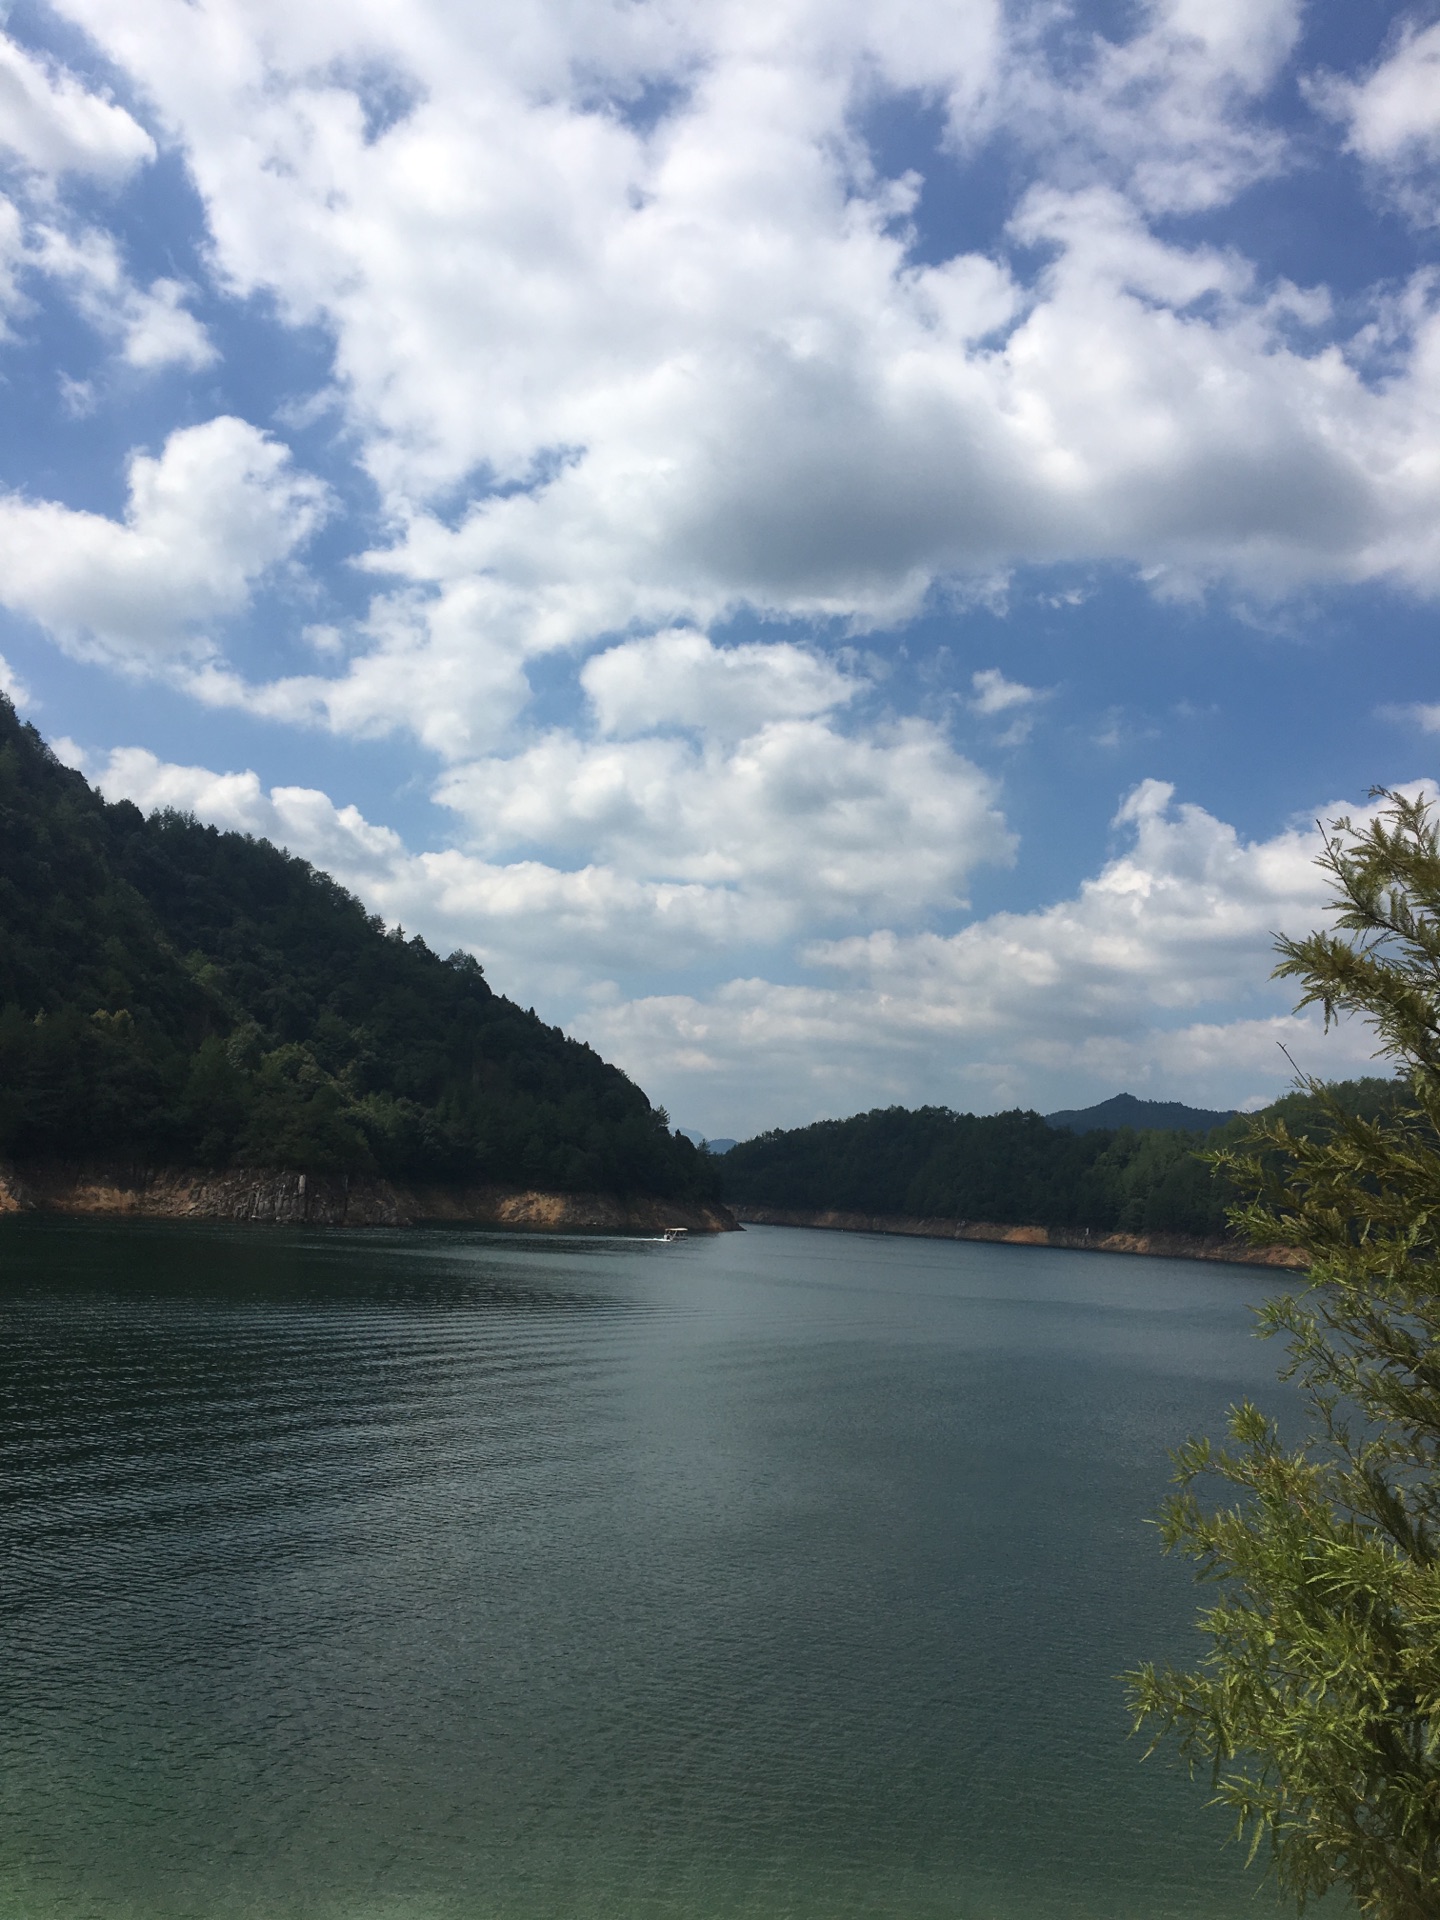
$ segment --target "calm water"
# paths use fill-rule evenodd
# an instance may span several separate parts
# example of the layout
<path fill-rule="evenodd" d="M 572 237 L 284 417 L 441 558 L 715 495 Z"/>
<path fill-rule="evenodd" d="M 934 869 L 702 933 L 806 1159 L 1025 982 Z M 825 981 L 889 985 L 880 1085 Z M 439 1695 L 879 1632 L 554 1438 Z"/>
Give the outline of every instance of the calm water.
<path fill-rule="evenodd" d="M 455 1231 L 364 1235 L 4 1223 L 0 1241 L 0 1914 L 28 1919 L 529 1920 L 531 1916 L 751 1916 L 791 1920 L 1203 1920 L 1282 1911 L 1246 1876 L 1204 1791 L 1129 1742 L 1115 1672 L 1144 1656 L 1187 1655 L 1194 1593 L 1143 1524 L 1166 1484 L 1165 1449 L 1247 1391 L 1275 1404 L 1274 1352 L 1249 1338 L 1246 1307 L 1269 1283 L 1253 1270 L 767 1229 L 686 1244 L 520 1240 Z"/>

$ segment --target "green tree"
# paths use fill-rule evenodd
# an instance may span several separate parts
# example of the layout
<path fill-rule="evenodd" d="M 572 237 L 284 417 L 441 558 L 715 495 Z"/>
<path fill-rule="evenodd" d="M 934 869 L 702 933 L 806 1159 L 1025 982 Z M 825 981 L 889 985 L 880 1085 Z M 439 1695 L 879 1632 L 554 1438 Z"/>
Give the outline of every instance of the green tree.
<path fill-rule="evenodd" d="M 1432 1920 L 1440 1910 L 1440 838 L 1426 802 L 1387 792 L 1372 823 L 1333 822 L 1321 860 L 1335 891 L 1334 929 L 1279 943 L 1278 974 L 1301 982 L 1301 1006 L 1319 1004 L 1326 1018 L 1361 1017 L 1402 1075 L 1403 1096 L 1389 1112 L 1365 1119 L 1308 1082 L 1304 1132 L 1277 1111 L 1214 1157 L 1247 1200 L 1232 1211 L 1233 1225 L 1256 1241 L 1300 1246 L 1310 1257 L 1307 1287 L 1260 1310 L 1259 1333 L 1284 1337 L 1307 1419 L 1296 1445 L 1251 1404 L 1232 1410 L 1227 1447 L 1193 1439 L 1177 1455 L 1179 1489 L 1161 1514 L 1165 1546 L 1188 1556 L 1220 1596 L 1198 1619 L 1210 1647 L 1196 1671 L 1144 1667 L 1129 1677 L 1138 1724 L 1178 1735 L 1185 1756 L 1210 1769 L 1217 1798 L 1299 1904 L 1337 1886 L 1377 1920 Z M 1212 1511 L 1195 1493 L 1202 1476 L 1218 1480 L 1231 1504 Z"/>

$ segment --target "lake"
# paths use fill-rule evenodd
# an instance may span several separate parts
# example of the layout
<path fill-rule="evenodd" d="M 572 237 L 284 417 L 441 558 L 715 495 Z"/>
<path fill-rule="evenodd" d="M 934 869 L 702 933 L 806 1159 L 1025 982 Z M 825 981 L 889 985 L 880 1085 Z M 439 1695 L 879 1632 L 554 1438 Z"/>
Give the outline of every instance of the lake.
<path fill-rule="evenodd" d="M 12 1920 L 539 1920 L 540 1915 L 665 1920 L 1204 1920 L 1285 1912 L 1247 1875 L 1205 1788 L 1131 1741 L 1116 1673 L 1145 1657 L 1192 1657 L 1195 1590 L 1146 1524 L 1168 1481 L 1167 1449 L 1248 1394 L 1277 1407 L 1276 1350 L 1252 1339 L 1247 1306 L 1278 1283 L 1262 1269 L 767 1228 L 683 1243 L 507 1237 L 455 1230 L 356 1233 L 14 1221 L 0 1226 L 0 1914 Z"/>

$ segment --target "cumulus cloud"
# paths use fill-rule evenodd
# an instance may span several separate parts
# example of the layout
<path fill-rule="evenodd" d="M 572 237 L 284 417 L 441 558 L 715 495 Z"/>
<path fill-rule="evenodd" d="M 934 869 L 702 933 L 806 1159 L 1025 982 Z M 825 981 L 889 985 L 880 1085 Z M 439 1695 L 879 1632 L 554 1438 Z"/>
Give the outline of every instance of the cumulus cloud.
<path fill-rule="evenodd" d="M 172 364 L 196 371 L 213 363 L 218 355 L 203 326 L 183 304 L 192 290 L 176 279 L 160 277 L 145 290 L 131 284 L 112 236 L 91 227 L 72 234 L 50 226 L 41 226 L 28 249 L 28 263 L 67 286 L 80 311 L 97 330 L 118 340 L 123 360 L 137 369 L 154 370 Z"/>
<path fill-rule="evenodd" d="M 1147 779 L 1126 799 L 1114 822 L 1130 843 L 1070 900 L 1031 914 L 999 914 L 948 937 L 927 933 L 904 938 L 883 931 L 810 949 L 811 960 L 888 993 L 909 992 L 926 1010 L 924 1021 L 953 1030 L 1011 1026 L 1023 1005 L 1028 1032 L 1071 1037 L 1098 1022 L 1112 1022 L 1132 1006 L 1176 1010 L 1243 993 L 1255 980 L 1255 961 L 1275 927 L 1309 926 L 1322 914 L 1327 892 L 1314 864 L 1319 845 L 1317 828 L 1293 829 L 1265 842 L 1243 843 L 1233 828 L 1194 804 L 1175 806 L 1172 787 Z"/>
<path fill-rule="evenodd" d="M 768 721 L 816 716 L 851 700 L 862 683 L 813 651 L 787 643 L 747 644 L 717 647 L 704 635 L 692 630 L 670 630 L 613 647 L 588 659 L 579 676 L 603 734 L 629 736 L 669 726 L 699 729 L 713 735 L 746 735 Z"/>
<path fill-rule="evenodd" d="M 1008 135 L 1029 145 L 1053 173 L 1074 185 L 1102 183 L 1118 187 L 1150 213 L 1193 212 L 1218 205 L 1287 164 L 1287 140 L 1264 116 L 1262 104 L 1296 45 L 1301 27 L 1301 0 L 1141 0 L 1118 36 L 1087 28 L 1078 9 L 1012 16 L 1010 42 L 995 79 L 978 102 L 964 93 L 951 99 L 950 138 L 963 151 L 1002 123 Z"/>
<path fill-rule="evenodd" d="M 1143 1094 L 1186 1088 L 1186 1097 L 1224 1106 L 1283 1090 L 1293 1073 L 1282 1046 L 1307 1069 L 1335 1076 L 1364 1070 L 1372 1051 L 1366 1028 L 1352 1024 L 1323 1041 L 1319 1023 L 1287 1014 L 1285 991 L 1267 985 L 1274 931 L 1304 932 L 1324 920 L 1328 896 L 1315 866 L 1318 830 L 1297 828 L 1252 844 L 1198 806 L 1176 805 L 1169 786 L 1149 780 L 1128 798 L 1115 823 L 1127 843 L 1074 897 L 1035 912 L 992 914 L 949 936 L 884 932 L 811 947 L 811 967 L 839 976 L 835 985 L 738 979 L 705 996 L 669 994 L 600 998 L 573 1027 L 714 1132 L 804 1121 L 888 1101 L 928 1099 L 986 1110 L 1010 1104 L 1074 1105 L 1123 1084 Z"/>
<path fill-rule="evenodd" d="M 956 906 L 977 866 L 1010 860 L 1014 850 L 993 783 L 925 721 L 902 721 L 875 738 L 849 738 L 818 718 L 772 722 L 738 739 L 717 735 L 590 741 L 556 730 L 519 755 L 473 761 L 446 774 L 435 793 L 468 827 L 468 847 L 410 855 L 394 836 L 307 789 L 262 789 L 256 776 L 165 765 L 140 748 L 116 751 L 102 770 L 102 785 L 149 807 L 177 804 L 221 824 L 267 835 L 330 868 L 393 919 L 443 928 L 506 972 L 567 987 L 609 971 L 673 974 L 743 949 L 772 949 L 793 939 L 867 924 L 876 913 L 895 924 L 912 924 L 940 906 Z M 843 698 L 848 684 L 796 665 L 784 648 L 776 673 Z M 223 680 L 223 669 L 202 665 L 193 678 Z"/>
<path fill-rule="evenodd" d="M 1324 1039 L 1317 1021 L 1289 1013 L 1289 991 L 1268 982 L 1274 931 L 1305 932 L 1328 911 L 1313 824 L 1251 842 L 1202 808 L 1177 802 L 1169 785 L 1147 780 L 1128 797 L 1114 821 L 1119 846 L 1073 896 L 1032 912 L 990 914 L 951 934 L 882 932 L 811 944 L 801 981 L 742 976 L 705 991 L 631 991 L 596 975 L 674 973 L 791 934 L 795 922 L 726 886 L 652 879 L 599 863 L 569 870 L 530 859 L 502 861 L 458 849 L 412 853 L 397 834 L 311 788 L 264 786 L 253 772 L 220 774 L 124 748 L 92 772 L 109 797 L 192 810 L 218 825 L 263 834 L 332 871 L 388 920 L 478 953 L 503 991 L 571 1004 L 570 1028 L 619 1062 L 656 1096 L 714 1134 L 789 1124 L 887 1102 L 933 1100 L 984 1111 L 1015 1104 L 1077 1105 L 1123 1084 L 1140 1093 L 1235 1106 L 1283 1091 L 1292 1071 L 1283 1047 L 1305 1068 L 1335 1076 L 1367 1070 L 1369 1033 L 1355 1022 Z"/>
<path fill-rule="evenodd" d="M 770 929 L 876 912 L 906 918 L 958 902 L 965 878 L 979 863 L 1009 860 L 1014 849 L 988 778 L 950 748 L 938 730 L 920 719 L 898 723 L 878 738 L 847 738 L 822 720 L 774 721 L 736 743 L 654 738 L 631 742 L 589 743 L 556 731 L 519 756 L 475 762 L 444 777 L 436 797 L 463 815 L 487 852 L 526 846 L 590 856 L 627 875 L 731 889 L 758 902 Z"/>
<path fill-rule="evenodd" d="M 121 309 L 124 340 L 123 355 L 128 364 L 141 369 L 154 369 L 174 364 L 195 370 L 211 365 L 219 356 L 204 327 L 183 304 L 190 292 L 181 281 L 163 277 L 153 281 L 148 289 L 128 292 Z"/>
<path fill-rule="evenodd" d="M 155 145 L 149 134 L 121 106 L 84 86 L 74 75 L 59 67 L 43 64 L 8 37 L 0 33 L 0 145 L 39 173 L 53 175 L 71 173 L 117 181 L 155 156 Z"/>
<path fill-rule="evenodd" d="M 204 624 L 242 609 L 256 582 L 306 540 L 321 519 L 326 500 L 320 482 L 295 470 L 284 447 L 241 419 L 225 416 L 171 433 L 159 457 L 135 453 L 128 464 L 128 505 L 123 521 L 12 495 L 0 500 L 0 602 L 35 620 L 68 645 L 92 648 L 128 662 L 148 662 L 206 645 Z"/>
<path fill-rule="evenodd" d="M 403 842 L 393 830 L 369 824 L 354 806 L 337 807 L 319 790 L 278 786 L 266 792 L 254 771 L 216 773 L 205 767 L 164 762 L 144 748 L 114 749 L 101 766 L 87 769 L 108 799 L 127 798 L 147 812 L 172 809 L 192 813 L 222 830 L 244 832 L 267 838 L 321 864 L 333 864 L 347 875 L 361 873 L 382 877 L 404 856 Z"/>
<path fill-rule="evenodd" d="M 1406 211 L 1429 222 L 1440 218 L 1440 23 L 1421 30 L 1412 22 L 1404 28 L 1393 51 L 1358 83 L 1331 74 L 1317 78 L 1310 89 L 1318 104 L 1347 125 L 1349 148 L 1388 176 Z"/>
<path fill-rule="evenodd" d="M 291 687 L 291 706 L 354 732 L 405 725 L 452 758 L 493 746 L 524 704 L 527 660 L 642 632 L 709 627 L 740 608 L 875 629 L 914 616 L 938 582 L 993 579 L 1015 565 L 1107 561 L 1138 568 L 1160 593 L 1192 593 L 1217 580 L 1269 595 L 1322 581 L 1396 580 L 1428 594 L 1440 587 L 1440 473 L 1431 454 L 1440 420 L 1440 318 L 1421 296 L 1386 383 L 1369 380 L 1362 351 L 1306 331 L 1329 323 L 1322 293 L 1265 283 L 1236 255 L 1156 237 L 1157 214 L 1216 205 L 1287 160 L 1263 105 L 1296 42 L 1299 0 L 1152 0 L 1112 39 L 987 0 L 910 0 L 902 7 L 721 0 L 694 9 L 520 0 L 501 17 L 441 0 L 340 9 L 237 0 L 179 9 L 166 0 L 63 0 L 63 7 L 155 101 L 205 198 L 217 270 L 234 293 L 268 295 L 286 320 L 329 328 L 349 433 L 391 516 L 367 563 L 380 579 L 368 637 L 329 688 Z M 917 182 L 883 178 L 858 130 L 867 106 L 908 92 L 948 100 L 951 144 L 971 153 L 1003 123 L 1028 176 L 1005 245 L 921 266 L 907 245 Z M 595 679 L 597 712 L 624 700 L 625 655 Z M 705 656 L 718 716 L 743 676 Z M 668 102 L 657 119 L 633 113 L 642 95 Z"/>
<path fill-rule="evenodd" d="M 1134 1030 L 1065 1043 L 1027 1044 L 1017 1035 L 1009 1048 L 976 1051 L 945 1043 L 905 1017 L 905 1008 L 859 991 L 742 978 L 706 996 L 658 995 L 596 1002 L 569 1022 L 569 1031 L 585 1039 L 710 1135 L 746 1137 L 772 1126 L 795 1126 L 891 1104 L 936 1104 L 979 1113 L 1024 1106 L 1046 1111 L 1093 1102 L 1120 1088 L 1151 1098 L 1180 1098 L 1221 1108 L 1266 1103 L 1293 1082 L 1291 1060 L 1332 1079 L 1375 1070 L 1365 1032 L 1353 1026 L 1324 1035 L 1319 1020 L 1280 1013 Z"/>
<path fill-rule="evenodd" d="M 368 822 L 355 806 L 338 806 L 319 790 L 292 786 L 264 788 L 255 772 L 224 773 L 162 761 L 143 748 L 115 749 L 102 764 L 85 768 L 110 799 L 128 798 L 146 810 L 176 806 L 218 826 L 263 836 L 331 872 L 390 922 L 422 931 L 438 946 L 464 945 L 490 967 L 498 985 L 528 1000 L 540 990 L 572 992 L 601 969 L 676 968 L 755 938 L 769 940 L 787 931 L 780 919 L 724 888 L 642 881 L 595 864 L 569 871 L 537 861 L 494 862 L 459 850 L 411 853 L 393 830 Z"/>
<path fill-rule="evenodd" d="M 117 749 L 95 773 L 103 790 L 146 807 L 179 806 L 219 825 L 265 835 L 334 872 L 386 916 L 471 947 L 531 998 L 536 981 L 567 991 L 607 970 L 667 974 L 747 948 L 767 947 L 880 909 L 899 919 L 958 889 L 977 863 L 1010 857 L 1012 845 L 986 780 L 918 722 L 899 730 L 886 746 L 848 742 L 810 723 L 785 723 L 749 739 L 707 768 L 702 761 L 657 762 L 655 752 L 687 750 L 675 742 L 589 749 L 557 735 L 517 762 L 477 765 L 451 777 L 441 795 L 476 824 L 476 848 L 410 853 L 395 834 L 308 788 L 263 789 L 256 775 L 166 764 L 144 749 Z M 544 842 L 553 858 L 515 857 L 524 842 Z"/>

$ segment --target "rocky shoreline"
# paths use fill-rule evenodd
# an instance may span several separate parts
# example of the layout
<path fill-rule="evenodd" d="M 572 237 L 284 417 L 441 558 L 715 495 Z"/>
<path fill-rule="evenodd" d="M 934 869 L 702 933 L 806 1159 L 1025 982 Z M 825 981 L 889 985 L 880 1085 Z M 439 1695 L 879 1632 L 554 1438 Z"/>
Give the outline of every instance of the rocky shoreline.
<path fill-rule="evenodd" d="M 733 1212 L 716 1202 L 691 1205 L 648 1196 L 534 1191 L 484 1184 L 465 1186 L 395 1181 L 372 1177 L 306 1174 L 280 1169 L 200 1170 L 56 1162 L 0 1166 L 0 1215 L 53 1214 L 76 1217 L 231 1221 L 256 1224 L 362 1227 L 405 1227 L 426 1224 L 472 1225 L 541 1232 L 657 1232 L 672 1226 L 706 1234 L 737 1230 Z"/>
<path fill-rule="evenodd" d="M 736 1204 L 735 1215 L 740 1224 L 774 1225 L 860 1233 L 898 1234 L 917 1237 L 988 1242 L 1293 1268 L 1308 1264 L 1301 1249 L 1283 1246 L 1257 1247 L 1223 1238 L 1161 1233 L 1142 1234 L 1106 1233 L 1083 1229 L 1063 1229 L 947 1219 L 858 1214 L 831 1210 L 789 1209 Z"/>

